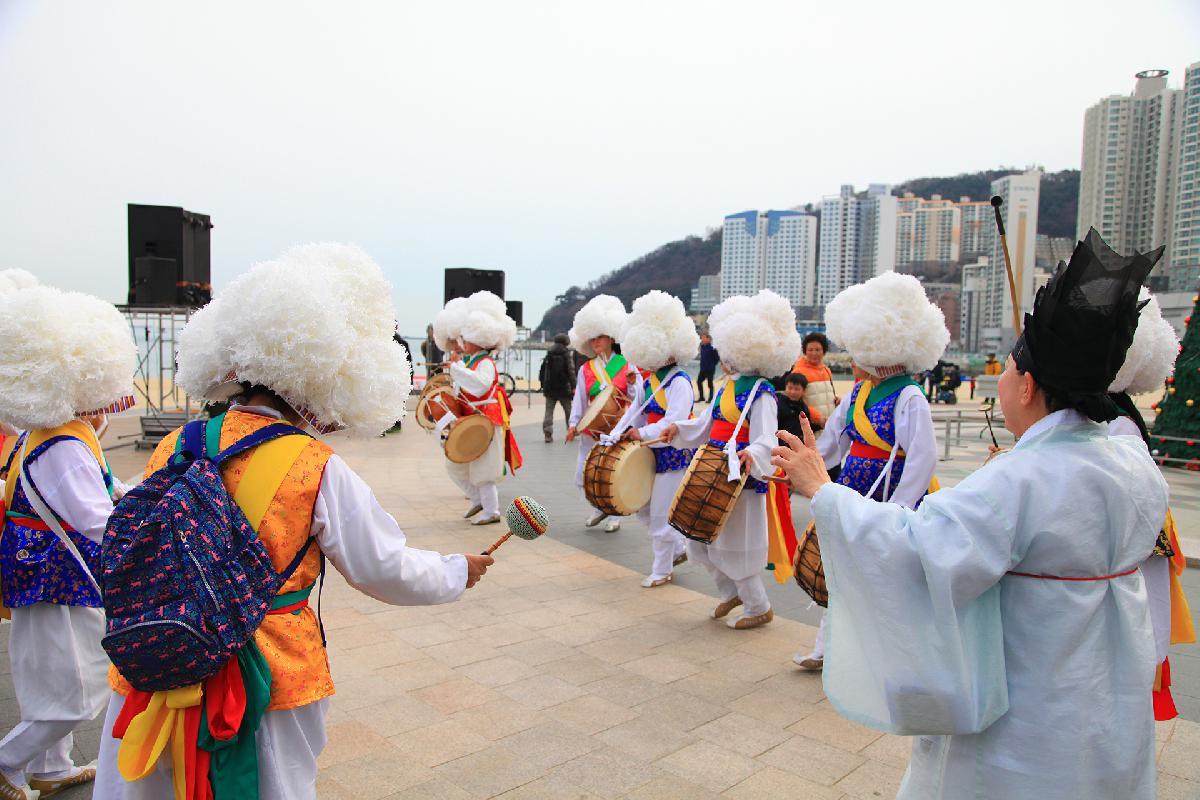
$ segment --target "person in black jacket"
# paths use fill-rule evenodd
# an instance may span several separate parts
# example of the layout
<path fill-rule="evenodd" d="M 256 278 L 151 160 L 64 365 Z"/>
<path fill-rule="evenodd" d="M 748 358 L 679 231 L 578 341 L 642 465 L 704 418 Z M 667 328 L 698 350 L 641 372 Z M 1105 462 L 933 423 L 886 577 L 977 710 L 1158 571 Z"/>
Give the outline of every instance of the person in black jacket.
<path fill-rule="evenodd" d="M 567 335 L 559 333 L 554 338 L 554 343 L 544 358 L 539 371 L 539 379 L 545 399 L 545 408 L 543 426 L 545 442 L 553 442 L 553 426 L 554 410 L 556 406 L 561 406 L 569 425 L 570 406 L 575 389 L 576 370 L 572 354 L 568 347 L 569 339 Z"/>
<path fill-rule="evenodd" d="M 717 351 L 713 345 L 711 336 L 704 334 L 701 338 L 699 358 L 699 370 L 697 382 L 700 403 L 706 401 L 704 389 L 706 383 L 708 388 L 708 395 L 707 399 L 710 403 L 713 399 L 714 387 L 714 375 L 720 359 Z"/>
<path fill-rule="evenodd" d="M 804 399 L 808 381 L 805 375 L 798 373 L 791 373 L 786 376 L 783 393 L 777 394 L 778 418 L 778 429 L 796 435 L 796 431 L 801 430 L 800 420 L 801 416 L 809 417 L 809 410 Z"/>

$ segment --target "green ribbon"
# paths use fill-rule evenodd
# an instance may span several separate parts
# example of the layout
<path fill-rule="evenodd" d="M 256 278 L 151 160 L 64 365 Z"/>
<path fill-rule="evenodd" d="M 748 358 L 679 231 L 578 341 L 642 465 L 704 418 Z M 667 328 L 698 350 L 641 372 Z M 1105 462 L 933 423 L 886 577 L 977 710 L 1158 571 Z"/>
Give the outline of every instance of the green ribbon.
<path fill-rule="evenodd" d="M 202 706 L 202 714 L 197 746 L 211 754 L 209 776 L 215 800 L 259 800 L 259 784 L 256 733 L 262 718 L 270 702 L 271 690 L 270 666 L 252 638 L 237 654 L 246 696 L 246 708 L 239 731 L 227 741 L 216 740 L 210 733 L 206 705 Z"/>
<path fill-rule="evenodd" d="M 908 385 L 916 386 L 919 390 L 920 386 L 908 373 L 901 373 L 887 378 L 871 389 L 867 399 L 867 406 L 872 407 L 883 400 L 898 392 Z"/>

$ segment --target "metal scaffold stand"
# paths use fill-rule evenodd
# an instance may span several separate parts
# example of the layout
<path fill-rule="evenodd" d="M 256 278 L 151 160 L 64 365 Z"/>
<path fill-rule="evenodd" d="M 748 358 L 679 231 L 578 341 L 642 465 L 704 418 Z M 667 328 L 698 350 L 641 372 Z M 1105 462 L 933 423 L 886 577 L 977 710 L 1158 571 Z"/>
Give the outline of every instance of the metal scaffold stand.
<path fill-rule="evenodd" d="M 195 309 L 184 306 L 117 306 L 128 321 L 138 352 L 138 363 L 134 383 L 135 395 L 142 413 L 139 432 L 132 443 L 139 449 L 155 447 L 166 434 L 198 416 L 203 409 L 202 403 L 192 400 L 176 383 L 175 353 L 179 334 Z"/>

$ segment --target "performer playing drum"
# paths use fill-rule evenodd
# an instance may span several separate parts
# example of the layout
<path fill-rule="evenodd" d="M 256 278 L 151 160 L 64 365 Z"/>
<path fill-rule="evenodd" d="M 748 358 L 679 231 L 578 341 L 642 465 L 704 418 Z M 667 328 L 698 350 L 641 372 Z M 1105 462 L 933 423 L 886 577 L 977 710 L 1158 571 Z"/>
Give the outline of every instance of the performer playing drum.
<path fill-rule="evenodd" d="M 597 439 L 579 425 L 591 405 L 609 385 L 627 401 L 634 390 L 630 380 L 631 369 L 625 357 L 613 350 L 627 314 L 620 300 L 610 295 L 598 295 L 586 303 L 576 314 L 569 335 L 572 348 L 591 359 L 581 367 L 577 379 L 566 438 L 569 442 L 579 437 L 579 452 L 576 474 L 576 484 L 582 492 L 584 464 Z M 595 508 L 584 524 L 590 528 L 609 517 L 605 511 Z M 619 530 L 620 520 L 611 519 L 605 529 L 609 532 Z"/>
<path fill-rule="evenodd" d="M 942 311 L 928 300 L 917 278 L 896 273 L 886 273 L 841 291 L 825 308 L 828 337 L 848 351 L 861 378 L 837 406 L 818 441 L 828 470 L 840 466 L 837 482 L 867 496 L 915 509 L 931 487 L 937 460 L 937 445 L 929 403 L 920 386 L 910 376 L 933 368 L 950 340 Z M 823 615 L 812 653 L 797 653 L 793 661 L 805 669 L 819 670 L 823 667 L 825 619 Z"/>
<path fill-rule="evenodd" d="M 471 524 L 484 525 L 500 522 L 500 513 L 497 483 L 503 478 L 506 463 L 511 472 L 521 467 L 521 456 L 509 425 L 510 403 L 498 380 L 499 372 L 489 352 L 510 347 L 516 336 L 516 323 L 506 315 L 505 302 L 491 292 L 481 291 L 468 297 L 452 299 L 434 321 L 434 333 L 439 348 L 451 351 L 449 372 L 458 397 L 476 412 L 486 416 L 496 428 L 484 455 L 466 463 L 456 463 L 448 458 L 447 470 L 451 478 L 466 494 L 472 505 L 464 518 L 480 514 Z"/>
<path fill-rule="evenodd" d="M 690 376 L 679 366 L 693 360 L 698 353 L 699 337 L 680 300 L 662 291 L 654 290 L 635 301 L 622 331 L 621 339 L 626 356 L 639 365 L 634 400 L 611 437 L 602 437 L 601 441 L 617 437 L 646 441 L 657 439 L 670 423 L 690 419 L 693 402 L 693 390 Z M 671 581 L 673 567 L 686 559 L 686 539 L 668 523 L 667 516 L 673 498 L 694 451 L 658 443 L 651 445 L 656 460 L 650 504 L 639 512 L 639 518 L 648 526 L 652 540 L 653 558 L 651 573 L 641 582 L 644 589 L 659 586 Z"/>
<path fill-rule="evenodd" d="M 716 620 L 744 604 L 744 614 L 726 624 L 740 630 L 764 625 L 774 618 L 761 576 L 768 560 L 766 485 L 762 478 L 770 473 L 770 453 L 776 445 L 777 410 L 773 387 L 765 377 L 786 373 L 800 350 L 800 339 L 795 329 L 795 318 L 788 301 L 767 289 L 752 297 L 734 296 L 714 307 L 708 322 L 714 344 L 731 373 L 703 417 L 670 424 L 663 435 L 681 447 L 707 446 L 727 450 L 729 477 L 736 480 L 748 469 L 750 478 L 716 539 L 708 543 L 688 541 L 688 556 L 704 565 L 716 582 L 721 599 L 710 615 Z"/>

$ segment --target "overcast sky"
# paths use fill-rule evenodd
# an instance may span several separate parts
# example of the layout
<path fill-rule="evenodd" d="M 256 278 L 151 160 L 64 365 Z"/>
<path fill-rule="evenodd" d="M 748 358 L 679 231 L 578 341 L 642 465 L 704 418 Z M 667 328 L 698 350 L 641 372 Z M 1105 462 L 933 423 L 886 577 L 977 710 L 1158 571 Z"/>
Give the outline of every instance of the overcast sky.
<path fill-rule="evenodd" d="M 1200 59 L 1200 3 L 1195 0 L 943 2 L 520 2 L 215 2 L 0 0 L 0 266 L 25 267 L 52 283 L 121 301 L 126 291 L 126 202 L 178 205 L 213 216 L 213 276 L 217 290 L 249 265 L 305 241 L 355 241 L 374 256 L 392 281 L 402 330 L 418 333 L 441 305 L 443 267 L 505 268 L 509 298 L 526 301 L 526 323 L 535 323 L 558 292 L 614 269 L 668 241 L 718 226 L 726 213 L 814 201 L 840 186 L 1037 163 L 1051 170 L 1079 167 L 1082 112 L 1103 95 L 1129 93 L 1136 70 L 1165 67 L 1180 87 L 1185 66 Z"/>

